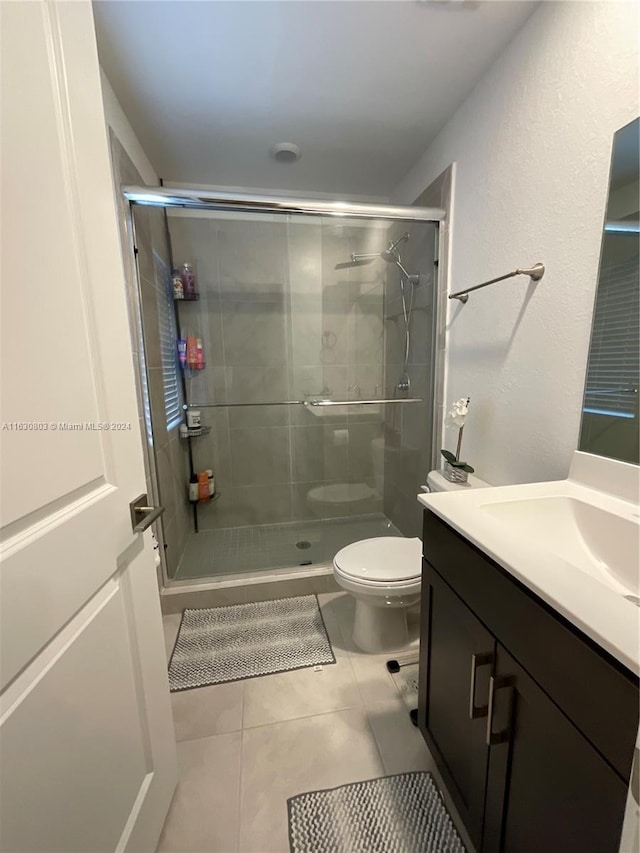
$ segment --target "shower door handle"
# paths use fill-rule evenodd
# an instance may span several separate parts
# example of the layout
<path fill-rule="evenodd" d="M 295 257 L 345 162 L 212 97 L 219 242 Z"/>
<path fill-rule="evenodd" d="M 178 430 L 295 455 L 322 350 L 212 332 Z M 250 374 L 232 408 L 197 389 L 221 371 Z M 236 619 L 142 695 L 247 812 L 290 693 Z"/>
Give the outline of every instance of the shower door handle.
<path fill-rule="evenodd" d="M 148 501 L 146 492 L 130 503 L 130 513 L 132 525 L 132 529 L 134 533 L 139 533 L 143 532 L 164 513 L 166 507 L 162 506 L 155 507 L 146 505 Z"/>
<path fill-rule="evenodd" d="M 336 400 L 312 400 L 304 401 L 303 405 L 313 407 L 357 406 L 363 406 L 383 404 L 402 404 L 423 402 L 423 398 L 385 398 L 383 399 L 376 399 Z"/>

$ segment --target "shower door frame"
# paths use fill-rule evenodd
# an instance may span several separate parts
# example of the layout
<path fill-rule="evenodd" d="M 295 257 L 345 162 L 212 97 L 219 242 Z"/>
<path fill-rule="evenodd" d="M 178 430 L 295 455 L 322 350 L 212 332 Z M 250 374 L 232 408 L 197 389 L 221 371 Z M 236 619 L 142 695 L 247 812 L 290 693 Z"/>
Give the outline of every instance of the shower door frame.
<path fill-rule="evenodd" d="M 438 207 L 406 206 L 360 203 L 344 201 L 245 193 L 234 193 L 165 186 L 156 187 L 128 185 L 121 188 L 122 196 L 127 203 L 125 229 L 130 238 L 127 243 L 136 277 L 136 291 L 138 303 L 138 321 L 142 321 L 142 309 L 140 277 L 135 255 L 135 226 L 133 212 L 134 206 L 205 210 L 252 213 L 306 215 L 313 217 L 334 217 L 344 219 L 361 219 L 432 223 L 435 227 L 436 247 L 441 237 L 440 224 L 447 218 L 446 211 Z M 156 526 L 159 547 L 163 588 L 175 591 L 199 591 L 246 583 L 256 579 L 262 582 L 276 574 L 299 577 L 326 573 L 326 565 L 269 569 L 262 573 L 253 572 L 239 575 L 175 580 L 168 575 L 162 523 Z M 436 357 L 436 339 L 441 330 L 436 328 L 436 318 L 441 312 L 437 309 L 441 296 L 439 279 L 442 272 L 436 267 L 438 280 L 434 281 L 434 332 L 432 344 L 434 375 L 440 368 Z M 436 445 L 440 432 L 439 412 L 440 407 L 437 403 L 432 406 L 432 465 L 436 457 Z M 158 478 L 155 455 L 147 446 L 146 451 L 153 489 L 158 492 Z M 137 366 L 141 375 L 147 373 L 146 360 L 139 360 Z M 144 323 L 141 322 L 142 342 L 144 348 Z M 443 383 L 436 381 L 433 388 L 442 387 Z M 156 504 L 160 497 L 156 494 Z M 148 388 L 148 375 L 145 384 Z"/>

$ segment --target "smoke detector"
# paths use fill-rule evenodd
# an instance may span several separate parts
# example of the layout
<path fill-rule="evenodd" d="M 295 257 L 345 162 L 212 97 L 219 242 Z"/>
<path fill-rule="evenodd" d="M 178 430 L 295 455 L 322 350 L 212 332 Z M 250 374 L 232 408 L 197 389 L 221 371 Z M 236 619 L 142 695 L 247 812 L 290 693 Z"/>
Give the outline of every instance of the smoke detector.
<path fill-rule="evenodd" d="M 274 145 L 270 151 L 271 157 L 278 162 L 284 164 L 290 164 L 299 160 L 301 156 L 300 148 L 295 144 L 287 142 L 283 142 Z"/>

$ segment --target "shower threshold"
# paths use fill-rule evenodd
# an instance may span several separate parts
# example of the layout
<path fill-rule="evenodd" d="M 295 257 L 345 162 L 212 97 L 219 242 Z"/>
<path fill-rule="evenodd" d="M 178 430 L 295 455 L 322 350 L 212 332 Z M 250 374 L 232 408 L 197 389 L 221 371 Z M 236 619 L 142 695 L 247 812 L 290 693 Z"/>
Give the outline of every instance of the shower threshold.
<path fill-rule="evenodd" d="M 347 518 L 332 518 L 218 529 L 191 534 L 178 568 L 172 580 L 177 581 L 210 578 L 300 566 L 306 567 L 330 563 L 338 550 L 355 541 L 381 536 L 401 536 L 400 531 L 381 513 Z"/>

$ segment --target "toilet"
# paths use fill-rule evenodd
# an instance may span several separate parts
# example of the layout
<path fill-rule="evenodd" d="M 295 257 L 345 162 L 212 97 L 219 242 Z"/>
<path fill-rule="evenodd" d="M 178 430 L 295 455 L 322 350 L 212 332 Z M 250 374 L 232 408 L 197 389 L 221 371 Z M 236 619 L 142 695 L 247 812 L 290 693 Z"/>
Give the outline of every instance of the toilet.
<path fill-rule="evenodd" d="M 356 602 L 353 632 L 353 641 L 363 652 L 380 653 L 402 649 L 409 644 L 407 620 L 408 610 L 420 602 L 422 543 L 419 538 L 390 537 L 375 537 L 353 543 L 341 549 L 333 559 L 333 572 L 337 584 L 355 597 Z M 454 484 L 445 479 L 440 471 L 431 471 L 427 478 L 428 487 L 423 487 L 424 491 L 436 492 L 465 490 L 471 488 L 483 488 L 491 485 L 470 474 L 466 484 Z"/>

